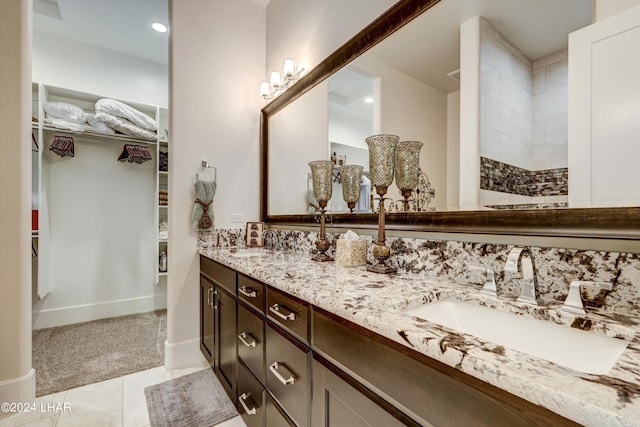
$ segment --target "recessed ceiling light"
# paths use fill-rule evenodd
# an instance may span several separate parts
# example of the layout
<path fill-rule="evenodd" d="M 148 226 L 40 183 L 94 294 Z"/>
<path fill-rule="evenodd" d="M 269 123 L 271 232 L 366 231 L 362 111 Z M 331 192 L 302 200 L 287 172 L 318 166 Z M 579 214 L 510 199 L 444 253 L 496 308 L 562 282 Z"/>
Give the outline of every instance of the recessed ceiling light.
<path fill-rule="evenodd" d="M 364 102 L 369 104 L 374 102 L 374 99 L 372 97 L 368 97 L 364 99 Z"/>
<path fill-rule="evenodd" d="M 167 26 L 163 24 L 158 22 L 155 22 L 151 24 L 151 26 L 154 30 L 158 32 L 163 33 L 167 32 L 168 30 Z"/>

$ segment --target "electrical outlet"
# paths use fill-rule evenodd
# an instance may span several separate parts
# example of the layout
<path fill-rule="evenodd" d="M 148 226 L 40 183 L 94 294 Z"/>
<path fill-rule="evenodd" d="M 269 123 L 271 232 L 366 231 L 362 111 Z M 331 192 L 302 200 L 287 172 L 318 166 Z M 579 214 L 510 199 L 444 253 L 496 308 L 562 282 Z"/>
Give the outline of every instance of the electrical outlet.
<path fill-rule="evenodd" d="M 234 223 L 244 223 L 245 221 L 245 215 L 242 213 L 235 213 L 231 214 L 231 222 Z"/>

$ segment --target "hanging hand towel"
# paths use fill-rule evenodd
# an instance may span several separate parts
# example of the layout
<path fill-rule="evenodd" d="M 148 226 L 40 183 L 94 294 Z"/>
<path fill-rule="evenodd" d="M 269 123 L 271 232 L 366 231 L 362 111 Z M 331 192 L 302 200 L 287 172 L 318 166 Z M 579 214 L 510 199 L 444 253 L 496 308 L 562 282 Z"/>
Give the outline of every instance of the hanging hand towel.
<path fill-rule="evenodd" d="M 194 230 L 199 231 L 205 231 L 213 228 L 213 209 L 211 206 L 216 190 L 216 181 L 202 181 L 197 178 L 194 185 L 196 198 L 194 205 L 192 217 L 192 225 Z"/>

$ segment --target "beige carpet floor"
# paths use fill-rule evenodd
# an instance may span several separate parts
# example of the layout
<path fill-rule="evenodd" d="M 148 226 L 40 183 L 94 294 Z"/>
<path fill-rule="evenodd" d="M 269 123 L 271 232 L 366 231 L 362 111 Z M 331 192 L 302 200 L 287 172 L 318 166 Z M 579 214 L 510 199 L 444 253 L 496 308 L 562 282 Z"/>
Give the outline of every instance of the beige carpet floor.
<path fill-rule="evenodd" d="M 164 343 L 166 339 L 166 309 L 151 312 L 124 316 L 37 330 L 32 331 L 32 359 L 33 367 L 36 371 L 36 396 L 42 396 L 160 366 L 164 364 Z"/>

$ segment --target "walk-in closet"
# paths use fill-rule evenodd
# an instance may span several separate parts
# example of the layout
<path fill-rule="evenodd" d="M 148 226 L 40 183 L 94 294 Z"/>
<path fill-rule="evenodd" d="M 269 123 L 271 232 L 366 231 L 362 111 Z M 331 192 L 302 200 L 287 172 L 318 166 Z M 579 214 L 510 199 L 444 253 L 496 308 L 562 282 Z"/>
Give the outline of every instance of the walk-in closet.
<path fill-rule="evenodd" d="M 167 262 L 170 252 L 168 167 L 171 149 L 168 102 L 168 35 L 152 31 L 151 22 L 158 21 L 168 25 L 168 2 L 163 0 L 151 2 L 122 0 L 86 2 L 71 0 L 45 1 L 34 0 L 32 67 L 32 169 L 33 357 L 38 394 L 60 391 L 50 384 L 67 381 L 48 375 L 69 365 L 85 376 L 86 383 L 162 365 L 166 338 Z M 82 356 L 88 363 L 57 358 L 53 366 L 53 350 L 58 356 L 65 347 Z M 110 363 L 118 372 L 94 375 Z M 47 388 L 41 389 L 38 382 L 48 370 Z M 79 384 L 70 378 L 68 388 Z M 66 338 L 54 343 L 55 336 Z M 125 354 L 125 349 L 139 353 Z M 126 336 L 137 337 L 128 342 Z M 79 373 L 69 372 L 69 378 Z"/>

